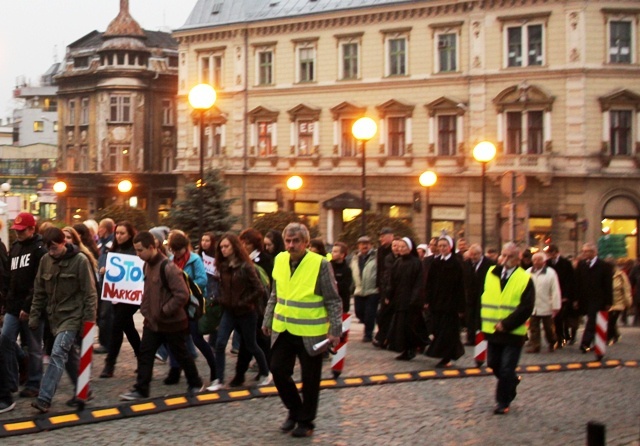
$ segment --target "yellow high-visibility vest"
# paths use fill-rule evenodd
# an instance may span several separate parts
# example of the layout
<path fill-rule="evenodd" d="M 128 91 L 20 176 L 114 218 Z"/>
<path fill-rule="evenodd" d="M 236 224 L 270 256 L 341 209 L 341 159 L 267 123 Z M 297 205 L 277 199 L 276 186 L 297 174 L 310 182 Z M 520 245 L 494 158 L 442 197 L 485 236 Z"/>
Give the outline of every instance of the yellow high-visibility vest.
<path fill-rule="evenodd" d="M 495 325 L 508 316 L 516 309 L 520 302 L 522 294 L 526 288 L 530 279 L 530 275 L 518 266 L 511 275 L 504 289 L 501 290 L 499 277 L 491 273 L 496 266 L 491 266 L 486 275 L 484 291 L 481 298 L 481 308 L 482 332 L 492 334 L 495 332 Z M 508 333 L 524 336 L 526 333 L 526 325 L 524 324 Z"/>
<path fill-rule="evenodd" d="M 290 260 L 290 254 L 286 252 L 281 253 L 276 256 L 272 275 L 275 282 L 277 299 L 272 326 L 273 331 L 281 333 L 285 331 L 298 336 L 322 336 L 328 333 L 329 326 L 327 313 L 322 296 L 315 294 L 315 289 L 323 257 L 315 253 L 308 251 L 292 275 L 291 276 Z"/>

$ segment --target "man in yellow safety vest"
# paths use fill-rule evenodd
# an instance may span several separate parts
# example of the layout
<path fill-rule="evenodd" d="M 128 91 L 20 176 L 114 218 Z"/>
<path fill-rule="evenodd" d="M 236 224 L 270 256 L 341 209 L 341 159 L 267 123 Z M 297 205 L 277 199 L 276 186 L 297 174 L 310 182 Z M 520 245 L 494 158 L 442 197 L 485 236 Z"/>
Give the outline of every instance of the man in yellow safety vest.
<path fill-rule="evenodd" d="M 338 344 L 342 331 L 342 303 L 330 263 L 323 257 L 307 250 L 310 239 L 309 231 L 303 224 L 290 223 L 283 232 L 286 251 L 277 255 L 274 262 L 272 291 L 266 309 L 262 328 L 265 335 L 271 336 L 271 360 L 270 365 L 274 383 L 285 406 L 289 412 L 287 419 L 280 427 L 281 431 L 297 437 L 312 436 L 317 409 L 322 368 L 323 351 Z M 302 398 L 292 377 L 296 356 L 300 361 L 302 384 Z M 324 342 L 321 347 L 316 344 Z"/>
<path fill-rule="evenodd" d="M 504 245 L 497 265 L 490 268 L 486 276 L 481 302 L 482 331 L 487 341 L 488 365 L 498 380 L 496 392 L 497 405 L 494 410 L 494 414 L 507 414 L 511 403 L 516 396 L 516 389 L 522 378 L 515 373 L 526 336 L 526 322 L 533 312 L 535 298 L 535 288 L 529 274 L 520 267 L 520 251 L 514 243 L 509 242 Z"/>

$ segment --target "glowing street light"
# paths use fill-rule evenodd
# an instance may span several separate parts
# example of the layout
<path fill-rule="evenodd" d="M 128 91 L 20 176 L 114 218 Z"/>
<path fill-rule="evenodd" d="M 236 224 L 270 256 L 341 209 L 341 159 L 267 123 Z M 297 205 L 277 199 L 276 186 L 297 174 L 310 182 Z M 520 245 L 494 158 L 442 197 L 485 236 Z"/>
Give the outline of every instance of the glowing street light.
<path fill-rule="evenodd" d="M 131 191 L 133 187 L 132 181 L 128 180 L 123 180 L 118 183 L 117 187 L 119 192 L 125 194 Z"/>
<path fill-rule="evenodd" d="M 67 189 L 67 184 L 63 181 L 56 181 L 58 182 L 54 183 L 53 188 L 54 192 L 58 194 L 64 193 Z"/>
<path fill-rule="evenodd" d="M 421 174 L 419 178 L 419 182 L 425 189 L 425 243 L 428 244 L 431 237 L 430 224 L 429 195 L 431 187 L 436 184 L 438 178 L 436 173 L 432 171 L 426 171 Z"/>
<path fill-rule="evenodd" d="M 295 213 L 296 192 L 301 188 L 303 184 L 303 179 L 299 176 L 295 175 L 288 178 L 286 184 L 288 189 L 293 193 L 292 209 Z"/>
<path fill-rule="evenodd" d="M 485 182 L 486 170 L 486 164 L 495 158 L 496 154 L 496 148 L 494 144 L 487 141 L 483 141 L 476 145 L 473 150 L 473 156 L 475 160 L 481 163 L 482 169 L 481 179 L 482 185 L 482 197 L 481 201 L 482 205 L 481 226 L 481 240 L 482 248 L 485 249 L 486 225 L 486 186 Z"/>
<path fill-rule="evenodd" d="M 193 109 L 199 112 L 199 133 L 200 177 L 198 182 L 200 207 L 199 230 L 198 237 L 202 236 L 204 229 L 204 149 L 203 143 L 205 134 L 204 127 L 204 113 L 212 107 L 216 100 L 216 94 L 215 90 L 211 85 L 205 84 L 198 84 L 189 91 L 188 98 L 189 103 Z"/>
<path fill-rule="evenodd" d="M 368 117 L 362 117 L 355 122 L 352 127 L 352 133 L 355 138 L 362 143 L 362 154 L 361 191 L 361 197 L 362 221 L 361 234 L 362 236 L 366 235 L 366 149 L 366 143 L 374 137 L 377 131 L 377 126 L 374 120 Z"/>

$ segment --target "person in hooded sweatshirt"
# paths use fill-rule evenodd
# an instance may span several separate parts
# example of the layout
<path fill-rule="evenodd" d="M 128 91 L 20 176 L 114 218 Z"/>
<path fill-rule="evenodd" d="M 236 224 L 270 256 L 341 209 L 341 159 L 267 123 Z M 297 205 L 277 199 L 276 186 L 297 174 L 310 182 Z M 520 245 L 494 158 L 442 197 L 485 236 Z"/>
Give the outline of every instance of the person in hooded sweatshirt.
<path fill-rule="evenodd" d="M 47 253 L 41 237 L 37 232 L 35 217 L 27 212 L 22 212 L 15 218 L 11 228 L 16 233 L 16 241 L 12 244 L 9 254 L 10 269 L 8 289 L 4 304 L 6 312 L 0 338 L 0 351 L 4 359 L 0 363 L 0 411 L 12 406 L 10 393 L 18 391 L 19 379 L 16 352 L 17 346 L 16 341 L 19 333 L 23 333 L 23 341 L 28 347 L 28 377 L 25 386 L 20 392 L 20 397 L 35 397 L 38 393 L 43 370 L 42 363 L 42 345 L 44 326 L 44 319 L 40 320 L 38 326 L 35 330 L 29 330 L 27 326 L 33 294 L 33 284 L 41 258 Z M 10 406 L 4 407 L 8 402 Z"/>
<path fill-rule="evenodd" d="M 43 237 L 48 253 L 41 260 L 34 284 L 34 295 L 29 317 L 29 328 L 33 330 L 38 328 L 42 314 L 46 311 L 54 339 L 50 362 L 44 374 L 37 399 L 32 403 L 32 407 L 43 413 L 48 412 L 57 387 L 65 368 L 75 388 L 78 380 L 80 355 L 79 344 L 83 327 L 85 322 L 95 322 L 96 317 L 97 297 L 94 272 L 89 259 L 77 246 L 66 242 L 64 233 L 60 228 L 53 227 L 46 230 Z M 66 404 L 70 406 L 78 405 L 79 401 L 73 396 Z"/>

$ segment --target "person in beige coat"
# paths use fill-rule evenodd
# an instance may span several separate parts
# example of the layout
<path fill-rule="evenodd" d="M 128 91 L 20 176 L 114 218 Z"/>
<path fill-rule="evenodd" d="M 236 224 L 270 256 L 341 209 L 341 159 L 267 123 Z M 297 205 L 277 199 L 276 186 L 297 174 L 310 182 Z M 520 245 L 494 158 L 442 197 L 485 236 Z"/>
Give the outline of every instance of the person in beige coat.
<path fill-rule="evenodd" d="M 539 252 L 532 255 L 532 266 L 527 271 L 531 276 L 535 289 L 535 306 L 530 320 L 529 333 L 529 343 L 526 353 L 540 353 L 541 341 L 540 322 L 542 322 L 548 346 L 548 351 L 552 353 L 555 349 L 557 340 L 553 320 L 561 308 L 561 295 L 558 277 L 554 269 L 546 265 L 546 257 L 544 253 Z"/>
<path fill-rule="evenodd" d="M 607 336 L 609 345 L 616 343 L 620 338 L 620 334 L 617 327 L 617 323 L 620 315 L 625 309 L 630 307 L 632 302 L 631 289 L 630 282 L 626 274 L 622 271 L 620 267 L 615 265 L 615 260 L 612 259 L 611 263 L 614 264 L 615 269 L 613 279 L 613 303 L 609 311 Z"/>

